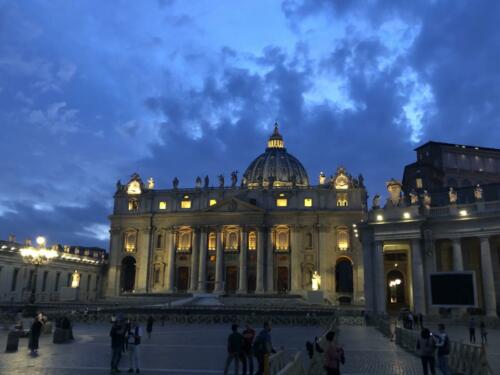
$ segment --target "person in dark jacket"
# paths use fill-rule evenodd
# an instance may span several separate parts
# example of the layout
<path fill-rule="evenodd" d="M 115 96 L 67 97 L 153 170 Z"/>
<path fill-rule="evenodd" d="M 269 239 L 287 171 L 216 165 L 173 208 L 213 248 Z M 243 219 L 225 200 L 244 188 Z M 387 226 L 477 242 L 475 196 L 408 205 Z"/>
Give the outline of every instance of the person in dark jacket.
<path fill-rule="evenodd" d="M 262 330 L 259 334 L 255 340 L 253 348 L 254 350 L 254 356 L 256 357 L 259 367 L 256 375 L 263 375 L 269 365 L 269 358 L 272 353 L 276 353 L 272 345 L 271 334 L 270 336 L 271 329 L 271 325 L 269 322 L 265 322 Z"/>
<path fill-rule="evenodd" d="M 41 314 L 40 314 L 36 316 L 35 317 L 30 329 L 29 340 L 29 344 L 28 346 L 31 352 L 31 355 L 35 355 L 34 356 L 38 354 L 39 343 L 39 339 L 43 325 L 41 319 Z"/>
<path fill-rule="evenodd" d="M 122 351 L 124 347 L 124 335 L 125 331 L 124 327 L 121 322 L 115 321 L 112 327 L 110 332 L 112 353 L 111 358 L 111 373 L 119 372 L 118 366 L 122 355 Z"/>
<path fill-rule="evenodd" d="M 247 324 L 244 331 L 242 332 L 243 340 L 242 358 L 243 366 L 243 375 L 247 375 L 247 368 L 249 375 L 253 375 L 254 368 L 253 365 L 253 343 L 255 336 L 255 330 L 253 330 L 249 324 Z"/>
<path fill-rule="evenodd" d="M 432 375 L 435 375 L 435 350 L 436 348 L 435 341 L 429 330 L 425 327 L 421 332 L 420 336 L 417 340 L 417 344 L 416 348 L 419 355 L 421 359 L 423 370 L 424 375 L 428 375 L 429 369 Z"/>
<path fill-rule="evenodd" d="M 235 374 L 238 375 L 239 371 L 239 363 L 240 357 L 242 353 L 243 343 L 243 337 L 238 331 L 238 324 L 232 324 L 232 333 L 228 336 L 227 345 L 227 350 L 228 354 L 225 365 L 224 370 L 224 375 L 227 375 L 230 364 L 234 359 L 235 365 Z"/>
<path fill-rule="evenodd" d="M 154 320 L 152 316 L 149 316 L 147 320 L 147 324 L 146 328 L 147 334 L 149 339 L 151 339 L 151 336 L 153 328 Z"/>

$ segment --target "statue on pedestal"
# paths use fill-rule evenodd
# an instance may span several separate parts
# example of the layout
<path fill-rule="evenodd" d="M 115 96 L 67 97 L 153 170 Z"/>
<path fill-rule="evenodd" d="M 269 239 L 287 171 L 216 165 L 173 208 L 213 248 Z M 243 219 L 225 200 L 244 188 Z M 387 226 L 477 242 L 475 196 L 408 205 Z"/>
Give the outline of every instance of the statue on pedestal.
<path fill-rule="evenodd" d="M 422 199 L 424 207 L 429 208 L 430 208 L 431 202 L 431 197 L 427 190 L 424 190 L 423 192 Z"/>
<path fill-rule="evenodd" d="M 231 174 L 231 187 L 236 187 L 237 181 L 237 177 L 238 171 L 233 171 Z"/>
<path fill-rule="evenodd" d="M 359 188 L 365 188 L 364 182 L 364 178 L 362 174 L 359 174 L 358 179 Z"/>
<path fill-rule="evenodd" d="M 317 271 L 314 271 L 314 272 L 311 279 L 312 285 L 312 290 L 315 291 L 319 290 L 321 286 L 321 277 Z"/>
<path fill-rule="evenodd" d="M 80 275 L 77 270 L 75 270 L 72 275 L 71 282 L 71 287 L 74 288 L 78 288 L 80 283 Z"/>
<path fill-rule="evenodd" d="M 208 188 L 209 186 L 209 178 L 207 174 L 204 179 L 204 188 Z"/>
<path fill-rule="evenodd" d="M 195 179 L 195 184 L 196 188 L 199 188 L 197 189 L 201 188 L 202 182 L 202 180 L 200 176 L 197 176 L 196 181 Z"/>
<path fill-rule="evenodd" d="M 326 174 L 325 176 L 324 172 L 320 172 L 319 177 L 319 183 L 320 185 L 324 185 L 326 182 Z"/>
<path fill-rule="evenodd" d="M 373 198 L 372 203 L 372 207 L 373 209 L 377 209 L 380 208 L 380 200 L 381 198 L 379 194 L 377 192 Z"/>
<path fill-rule="evenodd" d="M 482 187 L 478 184 L 477 184 L 474 190 L 474 196 L 477 202 L 483 200 L 483 191 Z"/>
<path fill-rule="evenodd" d="M 398 181 L 393 178 L 391 178 L 386 184 L 387 189 L 390 196 L 390 202 L 391 202 L 393 206 L 399 206 L 401 202 L 401 200 L 402 184 Z"/>
<path fill-rule="evenodd" d="M 175 177 L 172 182 L 173 184 L 173 188 L 176 189 L 178 188 L 179 183 L 179 179 L 176 177 Z"/>
<path fill-rule="evenodd" d="M 152 190 L 153 188 L 154 190 L 155 183 L 153 178 L 151 176 L 147 181 L 148 185 L 148 189 Z"/>
<path fill-rule="evenodd" d="M 222 188 L 224 187 L 224 176 L 223 174 L 219 174 L 218 176 L 219 180 L 219 187 Z"/>
<path fill-rule="evenodd" d="M 448 194 L 449 196 L 449 200 L 450 204 L 456 204 L 458 197 L 457 193 L 452 186 L 451 188 L 450 186 Z"/>
<path fill-rule="evenodd" d="M 410 198 L 410 204 L 413 205 L 418 205 L 418 201 L 419 201 L 417 192 L 413 189 L 412 189 L 409 194 Z"/>

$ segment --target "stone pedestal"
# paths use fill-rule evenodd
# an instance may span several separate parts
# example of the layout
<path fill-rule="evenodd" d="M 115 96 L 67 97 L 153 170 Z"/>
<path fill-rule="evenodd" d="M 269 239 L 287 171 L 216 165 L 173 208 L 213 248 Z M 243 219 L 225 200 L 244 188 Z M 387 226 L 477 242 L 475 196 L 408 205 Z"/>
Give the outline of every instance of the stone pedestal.
<path fill-rule="evenodd" d="M 319 291 L 307 291 L 307 302 L 311 304 L 324 304 L 324 292 L 321 290 L 317 290 Z"/>

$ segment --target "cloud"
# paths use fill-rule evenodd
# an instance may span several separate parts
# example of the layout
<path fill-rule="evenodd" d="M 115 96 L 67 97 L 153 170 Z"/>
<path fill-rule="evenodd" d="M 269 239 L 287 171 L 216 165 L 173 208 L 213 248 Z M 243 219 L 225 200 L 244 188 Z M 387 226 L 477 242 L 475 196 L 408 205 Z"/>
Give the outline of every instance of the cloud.
<path fill-rule="evenodd" d="M 76 234 L 83 237 L 87 237 L 99 240 L 100 241 L 105 241 L 109 240 L 109 224 L 93 223 L 83 228 L 83 231 L 76 232 Z"/>

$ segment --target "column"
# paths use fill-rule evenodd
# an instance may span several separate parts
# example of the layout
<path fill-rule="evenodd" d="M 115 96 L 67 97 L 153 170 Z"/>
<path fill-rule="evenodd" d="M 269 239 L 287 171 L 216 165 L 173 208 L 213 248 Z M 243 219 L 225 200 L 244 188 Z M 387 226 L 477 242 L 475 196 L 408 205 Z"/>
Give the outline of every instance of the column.
<path fill-rule="evenodd" d="M 273 228 L 269 227 L 267 233 L 266 261 L 266 291 L 269 293 L 274 293 L 274 248 L 272 238 L 272 229 Z"/>
<path fill-rule="evenodd" d="M 241 236 L 239 260 L 239 286 L 238 293 L 243 294 L 247 294 L 247 261 L 248 253 L 247 255 L 248 245 L 248 234 L 247 229 L 243 227 L 241 231 Z"/>
<path fill-rule="evenodd" d="M 456 271 L 463 271 L 464 269 L 463 263 L 463 259 L 461 243 L 461 239 L 459 238 L 454 238 L 453 240 L 452 238 L 453 256 L 453 270 Z"/>
<path fill-rule="evenodd" d="M 319 269 L 318 271 L 321 277 L 321 283 L 320 290 L 324 290 L 325 296 L 335 292 L 332 289 L 332 284 L 333 266 L 332 268 L 333 260 L 332 248 L 329 244 L 328 238 L 330 227 L 329 225 L 319 225 L 318 228 L 318 255 Z"/>
<path fill-rule="evenodd" d="M 302 234 L 301 230 L 299 226 L 293 226 L 291 229 L 291 270 L 290 274 L 291 284 L 291 292 L 295 294 L 300 293 L 302 288 L 301 283 L 302 276 L 301 267 L 301 262 L 303 257 L 302 252 Z"/>
<path fill-rule="evenodd" d="M 376 307 L 377 313 L 382 314 L 386 314 L 386 285 L 384 265 L 383 242 L 381 241 L 375 241 L 374 258 L 374 282 L 376 302 Z"/>
<path fill-rule="evenodd" d="M 196 292 L 198 284 L 198 276 L 199 254 L 199 236 L 200 230 L 197 226 L 192 232 L 191 253 L 191 271 L 190 288 L 190 292 Z"/>
<path fill-rule="evenodd" d="M 223 273 L 224 259 L 222 239 L 222 228 L 218 228 L 216 238 L 216 263 L 215 286 L 214 293 L 222 293 L 224 289 L 223 286 Z"/>
<path fill-rule="evenodd" d="M 174 279 L 175 277 L 175 258 L 176 254 L 175 243 L 175 229 L 173 228 L 168 231 L 169 235 L 168 248 L 167 246 L 168 257 L 167 280 L 167 292 L 171 293 L 175 291 Z"/>
<path fill-rule="evenodd" d="M 491 317 L 497 317 L 496 304 L 496 299 L 493 270 L 489 237 L 480 237 L 481 251 L 481 269 L 482 273 L 483 289 L 485 308 L 486 316 Z"/>
<path fill-rule="evenodd" d="M 363 261 L 364 291 L 365 304 L 365 308 L 368 313 L 372 313 L 375 312 L 374 280 L 374 272 L 372 255 L 373 253 L 372 241 L 369 235 L 362 232 Z"/>
<path fill-rule="evenodd" d="M 264 231 L 262 227 L 259 227 L 257 235 L 257 256 L 256 279 L 256 293 L 264 293 Z"/>
<path fill-rule="evenodd" d="M 202 293 L 206 293 L 206 273 L 207 251 L 207 231 L 206 227 L 202 227 L 200 232 L 199 241 L 199 265 L 198 272 L 199 270 L 198 283 L 199 283 L 198 288 L 198 292 Z"/>
<path fill-rule="evenodd" d="M 123 245 L 122 241 L 123 237 L 123 233 L 118 229 L 110 229 L 110 252 L 109 267 L 107 275 L 107 282 L 106 297 L 119 295 L 120 281 L 120 277 L 119 279 L 121 265 L 120 254 L 122 253 Z"/>
<path fill-rule="evenodd" d="M 416 313 L 426 314 L 425 292 L 424 281 L 424 271 L 423 264 L 422 251 L 420 243 L 420 239 L 412 239 L 411 242 L 412 264 L 413 297 L 414 311 Z"/>
<path fill-rule="evenodd" d="M 148 274 L 148 270 L 150 266 L 150 239 L 152 228 L 148 227 L 146 228 L 142 228 L 138 233 L 139 237 L 137 242 L 136 261 L 136 283 L 134 288 L 136 292 L 141 293 L 147 292 Z"/>

